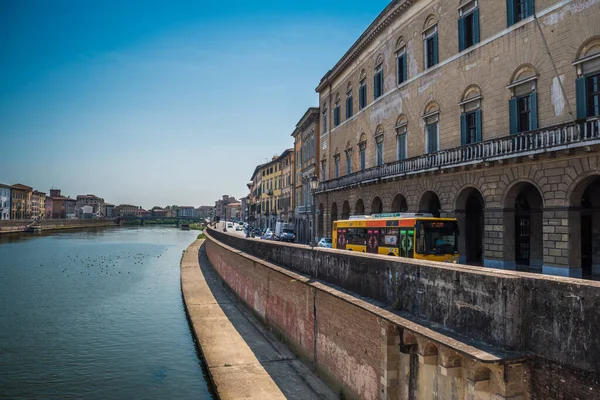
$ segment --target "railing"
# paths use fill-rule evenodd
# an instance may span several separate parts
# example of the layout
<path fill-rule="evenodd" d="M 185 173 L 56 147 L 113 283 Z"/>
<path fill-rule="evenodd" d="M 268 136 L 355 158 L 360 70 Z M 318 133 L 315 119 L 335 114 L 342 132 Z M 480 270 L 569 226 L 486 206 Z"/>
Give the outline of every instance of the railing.
<path fill-rule="evenodd" d="M 579 124 L 571 123 L 489 140 L 453 148 L 381 165 L 321 183 L 318 192 L 328 191 L 339 188 L 383 179 L 452 167 L 521 156 L 559 150 L 563 148 L 570 148 L 584 146 L 591 142 L 600 140 L 600 120 L 593 118 Z"/>

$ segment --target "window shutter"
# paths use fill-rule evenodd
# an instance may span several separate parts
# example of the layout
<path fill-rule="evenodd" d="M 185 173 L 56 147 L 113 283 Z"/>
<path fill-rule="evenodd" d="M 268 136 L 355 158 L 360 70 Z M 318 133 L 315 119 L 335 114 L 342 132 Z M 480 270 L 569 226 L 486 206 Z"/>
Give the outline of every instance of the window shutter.
<path fill-rule="evenodd" d="M 377 72 L 374 76 L 374 81 L 373 79 L 374 85 L 374 99 L 377 99 L 379 96 L 378 92 L 377 77 L 378 77 Z"/>
<path fill-rule="evenodd" d="M 526 17 L 528 17 L 534 14 L 534 0 L 526 0 L 527 2 L 527 10 Z"/>
<path fill-rule="evenodd" d="M 399 58 L 398 56 L 396 60 L 397 62 L 397 83 L 399 84 L 403 82 L 402 59 L 403 58 L 401 55 Z"/>
<path fill-rule="evenodd" d="M 458 19 L 458 32 L 459 52 L 460 52 L 465 49 L 465 34 L 464 17 L 462 17 Z"/>
<path fill-rule="evenodd" d="M 364 102 L 363 98 L 363 94 L 364 94 L 362 86 L 360 86 L 359 89 L 359 109 L 363 107 Z"/>
<path fill-rule="evenodd" d="M 432 36 L 433 44 L 433 65 L 437 65 L 438 63 L 438 33 L 435 33 L 433 37 Z"/>
<path fill-rule="evenodd" d="M 467 144 L 467 114 L 463 113 L 460 117 L 460 121 L 461 139 L 461 145 L 463 145 L 463 146 Z"/>
<path fill-rule="evenodd" d="M 518 112 L 517 97 L 510 99 L 509 104 L 510 134 L 515 134 L 519 133 L 518 118 Z"/>
<path fill-rule="evenodd" d="M 533 92 L 530 96 L 531 118 L 531 130 L 535 130 L 538 129 L 538 125 L 537 104 L 537 92 Z"/>
<path fill-rule="evenodd" d="M 402 80 L 404 83 L 407 79 L 407 56 L 406 53 L 403 57 L 402 55 Z"/>
<path fill-rule="evenodd" d="M 581 77 L 576 80 L 576 101 L 577 119 L 586 119 L 588 115 L 586 96 L 587 92 L 586 81 L 586 77 Z"/>
<path fill-rule="evenodd" d="M 507 0 L 507 5 L 506 9 L 507 13 L 507 27 L 508 27 L 512 26 L 515 22 L 514 0 Z"/>
<path fill-rule="evenodd" d="M 481 143 L 482 139 L 482 113 L 481 109 L 480 109 L 475 112 L 476 122 L 476 141 Z"/>
<path fill-rule="evenodd" d="M 476 44 L 480 42 L 480 31 L 479 14 L 479 10 L 477 7 L 473 12 L 473 44 Z"/>

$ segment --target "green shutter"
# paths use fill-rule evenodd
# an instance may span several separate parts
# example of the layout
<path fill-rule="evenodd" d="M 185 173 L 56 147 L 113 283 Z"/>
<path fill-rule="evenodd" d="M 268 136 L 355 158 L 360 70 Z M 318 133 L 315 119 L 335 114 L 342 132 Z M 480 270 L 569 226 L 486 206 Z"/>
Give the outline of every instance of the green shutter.
<path fill-rule="evenodd" d="M 538 124 L 537 103 L 537 92 L 533 92 L 530 96 L 531 118 L 531 130 L 535 130 L 538 129 Z"/>
<path fill-rule="evenodd" d="M 402 72 L 403 74 L 402 77 L 404 83 L 407 79 L 407 56 L 405 53 L 402 57 L 402 66 L 403 64 Z"/>
<path fill-rule="evenodd" d="M 374 76 L 374 81 L 373 79 L 374 85 L 374 99 L 377 99 L 379 97 L 377 81 L 377 72 Z"/>
<path fill-rule="evenodd" d="M 576 101 L 577 119 L 579 120 L 588 118 L 587 102 L 586 100 L 587 90 L 586 84 L 587 85 L 586 77 L 581 77 L 576 80 Z"/>
<path fill-rule="evenodd" d="M 476 122 L 476 141 L 481 143 L 482 139 L 482 113 L 481 109 L 480 109 L 475 112 Z"/>
<path fill-rule="evenodd" d="M 507 0 L 507 5 L 506 9 L 507 13 L 507 25 L 508 27 L 512 26 L 515 22 L 515 21 L 514 0 Z"/>
<path fill-rule="evenodd" d="M 480 32 L 479 15 L 479 11 L 477 7 L 473 12 L 473 35 L 474 35 L 473 39 L 473 43 L 476 44 L 480 42 Z"/>
<path fill-rule="evenodd" d="M 526 0 L 527 2 L 527 12 L 526 17 L 528 17 L 534 14 L 535 13 L 534 8 L 534 0 Z"/>
<path fill-rule="evenodd" d="M 463 146 L 467 144 L 467 114 L 463 113 L 460 117 L 460 121 L 461 139 L 461 145 L 463 145 Z"/>
<path fill-rule="evenodd" d="M 433 37 L 432 36 L 433 42 L 433 65 L 437 65 L 438 63 L 438 33 L 435 33 Z"/>
<path fill-rule="evenodd" d="M 458 19 L 458 32 L 459 52 L 460 52 L 465 49 L 465 23 L 464 17 L 462 17 Z"/>
<path fill-rule="evenodd" d="M 518 110 L 517 97 L 510 99 L 509 104 L 509 108 L 510 130 L 510 134 L 515 134 L 519 133 L 518 114 Z"/>

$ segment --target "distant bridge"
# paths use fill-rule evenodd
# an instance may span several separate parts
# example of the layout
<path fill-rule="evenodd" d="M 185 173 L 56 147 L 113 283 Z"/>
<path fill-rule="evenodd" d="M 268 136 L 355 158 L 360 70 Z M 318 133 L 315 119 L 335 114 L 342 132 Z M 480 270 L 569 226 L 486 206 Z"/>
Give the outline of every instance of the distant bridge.
<path fill-rule="evenodd" d="M 124 221 L 139 221 L 141 225 L 145 225 L 145 222 L 148 221 L 163 220 L 174 221 L 176 226 L 179 227 L 182 222 L 190 223 L 191 222 L 199 222 L 204 220 L 198 217 L 179 216 L 177 217 L 152 216 L 140 216 L 128 215 L 124 217 L 117 217 L 117 224 L 122 225 Z"/>

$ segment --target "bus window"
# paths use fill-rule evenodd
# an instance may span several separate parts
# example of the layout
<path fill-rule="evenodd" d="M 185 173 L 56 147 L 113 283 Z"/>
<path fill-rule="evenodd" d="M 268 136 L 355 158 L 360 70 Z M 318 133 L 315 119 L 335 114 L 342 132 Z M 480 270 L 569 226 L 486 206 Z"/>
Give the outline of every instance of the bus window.
<path fill-rule="evenodd" d="M 382 246 L 387 247 L 398 247 L 398 229 L 392 228 L 386 228 L 388 229 L 383 228 L 382 230 L 381 228 L 381 237 L 380 242 Z"/>
<path fill-rule="evenodd" d="M 457 244 L 457 237 L 458 231 L 456 221 L 419 221 L 417 225 L 417 232 L 418 236 L 417 245 L 417 252 L 421 254 L 431 254 L 435 255 L 454 254 L 458 253 Z"/>

